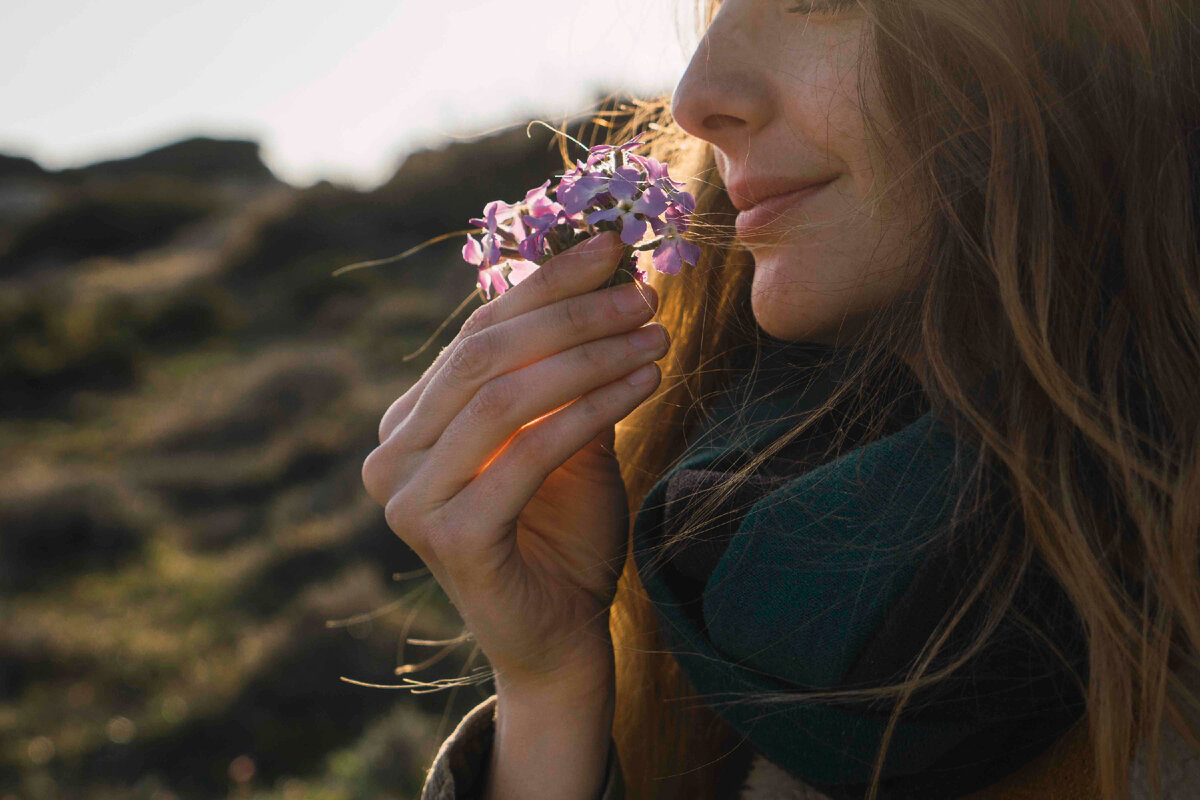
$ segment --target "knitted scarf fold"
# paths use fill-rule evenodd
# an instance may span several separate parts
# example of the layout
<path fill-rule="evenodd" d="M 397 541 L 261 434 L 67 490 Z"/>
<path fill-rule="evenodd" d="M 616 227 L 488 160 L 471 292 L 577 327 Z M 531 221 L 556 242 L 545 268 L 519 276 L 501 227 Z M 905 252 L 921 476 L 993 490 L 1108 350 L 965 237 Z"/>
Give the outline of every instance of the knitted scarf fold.
<path fill-rule="evenodd" d="M 712 494 L 746 458 L 796 422 L 796 414 L 824 402 L 854 360 L 852 355 L 813 343 L 768 343 L 757 371 L 746 370 L 714 406 L 707 424 L 676 465 L 653 486 L 634 519 L 634 558 L 667 642 L 700 698 L 768 759 L 833 798 L 862 797 L 870 780 L 894 700 L 887 698 L 796 698 L 805 691 L 883 686 L 902 681 L 937 624 L 979 577 L 975 570 L 998 520 L 1009 510 L 1001 493 L 984 514 L 951 528 L 948 522 L 961 490 L 959 444 L 944 423 L 921 406 L 919 386 L 908 383 L 882 437 L 845 449 L 831 461 L 820 463 L 834 427 L 820 428 L 786 447 L 727 499 L 686 545 L 657 555 L 654 548 L 687 521 L 689 507 Z M 998 780 L 1041 753 L 1082 715 L 1086 655 L 1080 626 L 1067 597 L 1036 561 L 1019 588 L 1011 615 L 967 664 L 933 686 L 917 690 L 893 731 L 882 773 L 882 798 L 944 798 L 961 796 Z M 935 669 L 973 638 L 982 610 L 953 636 Z M 852 415 L 830 417 L 853 428 Z"/>

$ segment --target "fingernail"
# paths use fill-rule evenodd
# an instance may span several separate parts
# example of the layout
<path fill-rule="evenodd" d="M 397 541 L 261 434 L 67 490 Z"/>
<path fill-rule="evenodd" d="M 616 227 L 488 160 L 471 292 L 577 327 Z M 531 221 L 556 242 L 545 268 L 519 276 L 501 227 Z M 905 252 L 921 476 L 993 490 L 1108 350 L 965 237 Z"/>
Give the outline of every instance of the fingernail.
<path fill-rule="evenodd" d="M 645 365 L 627 376 L 625 380 L 631 385 L 636 386 L 643 386 L 654 380 L 657 376 L 658 367 L 653 363 Z"/>
<path fill-rule="evenodd" d="M 630 334 L 630 339 L 638 348 L 650 350 L 660 347 L 668 343 L 668 338 L 666 334 L 665 329 L 660 326 L 648 326 L 637 330 Z"/>
<path fill-rule="evenodd" d="M 588 254 L 597 253 L 601 253 L 615 248 L 620 242 L 618 234 L 614 231 L 607 231 L 589 239 L 577 247 L 579 252 Z"/>
<path fill-rule="evenodd" d="M 635 284 L 625 284 L 611 292 L 611 297 L 618 310 L 623 313 L 631 313 L 643 311 L 649 308 L 653 308 L 652 289 L 648 287 L 642 289 Z"/>

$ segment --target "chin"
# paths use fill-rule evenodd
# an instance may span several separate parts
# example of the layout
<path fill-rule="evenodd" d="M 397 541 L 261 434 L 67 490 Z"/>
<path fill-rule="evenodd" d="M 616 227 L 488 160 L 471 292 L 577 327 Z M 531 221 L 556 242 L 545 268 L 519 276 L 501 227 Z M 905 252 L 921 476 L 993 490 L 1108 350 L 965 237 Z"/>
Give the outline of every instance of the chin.
<path fill-rule="evenodd" d="M 825 314 L 813 315 L 811 308 L 801 312 L 802 305 L 798 301 L 780 302 L 778 294 L 772 295 L 767 292 L 754 291 L 752 295 L 752 311 L 758 325 L 766 334 L 777 339 L 788 341 L 809 341 L 831 344 L 837 330 L 837 318 L 830 320 Z"/>
<path fill-rule="evenodd" d="M 772 262 L 757 263 L 750 292 L 753 315 L 759 327 L 769 336 L 786 341 L 809 341 L 832 346 L 858 338 L 874 315 L 902 290 L 902 283 L 897 276 L 888 276 L 890 280 L 877 279 L 870 286 L 863 286 L 861 277 L 856 285 L 834 274 L 812 273 L 801 276 L 792 271 L 778 270 Z"/>

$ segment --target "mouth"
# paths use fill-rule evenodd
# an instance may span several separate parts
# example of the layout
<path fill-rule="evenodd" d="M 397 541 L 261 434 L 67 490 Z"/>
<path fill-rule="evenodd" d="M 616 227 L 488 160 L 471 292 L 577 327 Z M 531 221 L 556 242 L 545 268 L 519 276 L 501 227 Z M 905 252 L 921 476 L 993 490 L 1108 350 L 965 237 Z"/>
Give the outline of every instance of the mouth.
<path fill-rule="evenodd" d="M 813 184 L 800 189 L 766 197 L 742 211 L 737 215 L 735 224 L 739 238 L 748 238 L 756 234 L 778 228 L 786 219 L 787 212 L 804 203 L 833 182 L 836 178 L 831 178 L 820 183 Z"/>

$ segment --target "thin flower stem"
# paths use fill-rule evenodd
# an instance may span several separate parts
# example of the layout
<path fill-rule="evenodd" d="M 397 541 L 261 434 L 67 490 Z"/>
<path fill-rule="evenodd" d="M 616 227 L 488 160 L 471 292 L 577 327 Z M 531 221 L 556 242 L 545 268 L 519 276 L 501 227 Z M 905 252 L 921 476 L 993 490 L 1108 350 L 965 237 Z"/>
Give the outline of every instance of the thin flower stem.
<path fill-rule="evenodd" d="M 378 266 L 399 261 L 431 245 L 453 237 L 474 233 L 478 229 L 464 229 L 466 230 L 455 231 L 436 236 L 397 255 L 382 259 L 355 263 L 341 267 L 333 272 L 331 276 L 337 276 L 343 273 L 357 269 Z"/>
<path fill-rule="evenodd" d="M 451 321 L 464 309 L 471 300 L 479 296 L 481 290 L 477 287 L 468 295 L 467 295 L 454 311 L 443 321 L 429 338 L 415 351 L 402 357 L 401 361 L 406 362 L 416 357 L 426 350 Z"/>
<path fill-rule="evenodd" d="M 564 131 L 562 131 L 547 123 L 541 120 L 533 120 L 526 126 L 526 134 L 529 138 L 529 129 L 534 125 L 540 125 L 561 136 L 577 144 L 586 150 L 589 148 L 584 143 Z"/>

